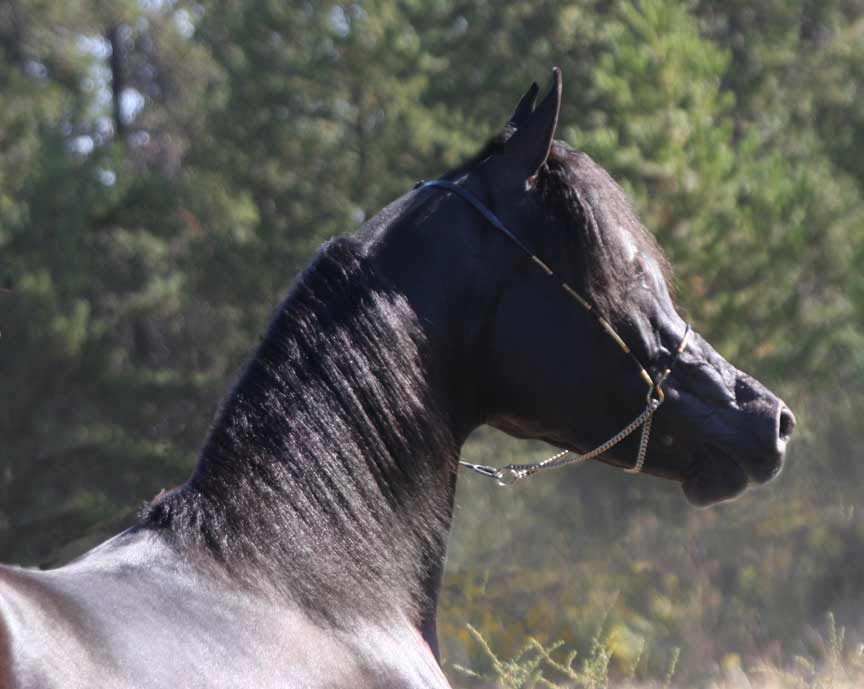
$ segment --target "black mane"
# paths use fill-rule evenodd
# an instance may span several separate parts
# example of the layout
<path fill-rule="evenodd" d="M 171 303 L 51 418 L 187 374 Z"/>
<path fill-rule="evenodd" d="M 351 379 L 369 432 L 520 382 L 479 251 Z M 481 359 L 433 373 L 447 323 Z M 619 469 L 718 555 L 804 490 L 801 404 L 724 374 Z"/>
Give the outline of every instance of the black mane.
<path fill-rule="evenodd" d="M 402 297 L 391 291 L 376 275 L 353 240 L 340 238 L 325 246 L 277 311 L 266 335 L 217 416 L 190 482 L 146 506 L 141 525 L 158 530 L 187 553 L 206 555 L 238 581 L 291 598 L 315 612 L 344 614 L 361 607 L 366 614 L 385 614 L 397 607 L 416 609 L 424 576 L 417 563 L 436 563 L 443 557 L 450 506 L 438 504 L 455 469 L 456 447 L 430 394 L 421 359 L 424 341 L 415 316 Z"/>

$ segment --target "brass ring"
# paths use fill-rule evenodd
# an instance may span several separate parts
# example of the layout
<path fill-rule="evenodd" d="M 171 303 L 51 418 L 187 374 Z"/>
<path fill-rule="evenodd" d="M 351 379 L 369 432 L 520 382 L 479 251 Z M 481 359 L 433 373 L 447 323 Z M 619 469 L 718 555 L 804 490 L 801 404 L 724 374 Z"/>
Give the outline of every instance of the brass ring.
<path fill-rule="evenodd" d="M 503 467 L 496 472 L 495 478 L 498 485 L 504 487 L 512 485 L 523 476 L 521 472 L 511 467 Z"/>

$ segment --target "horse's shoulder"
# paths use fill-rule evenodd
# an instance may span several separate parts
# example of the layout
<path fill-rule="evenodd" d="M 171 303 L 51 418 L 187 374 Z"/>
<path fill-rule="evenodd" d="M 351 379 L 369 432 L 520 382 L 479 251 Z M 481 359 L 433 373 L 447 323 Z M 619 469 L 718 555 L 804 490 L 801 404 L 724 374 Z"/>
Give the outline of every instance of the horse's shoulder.
<path fill-rule="evenodd" d="M 416 627 L 407 620 L 394 620 L 392 624 L 361 626 L 359 633 L 356 633 L 353 644 L 369 677 L 379 678 L 378 686 L 388 688 L 411 689 L 418 687 L 441 689 L 451 689 L 449 684 L 430 648 Z M 374 683 L 369 681 L 370 687 Z"/>

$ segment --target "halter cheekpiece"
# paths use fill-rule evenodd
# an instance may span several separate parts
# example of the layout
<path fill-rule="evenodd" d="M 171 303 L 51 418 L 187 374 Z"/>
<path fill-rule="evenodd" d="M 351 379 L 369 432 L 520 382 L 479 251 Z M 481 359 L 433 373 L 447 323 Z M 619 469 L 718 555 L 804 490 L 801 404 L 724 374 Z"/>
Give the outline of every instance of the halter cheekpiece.
<path fill-rule="evenodd" d="M 535 463 L 515 464 L 499 467 L 470 463 L 460 459 L 459 463 L 482 475 L 495 479 L 499 485 L 506 486 L 545 470 L 559 468 L 598 457 L 625 439 L 637 429 L 642 428 L 635 464 L 624 470 L 631 473 L 640 473 L 644 469 L 653 415 L 664 401 L 665 397 L 662 387 L 676 361 L 687 345 L 691 330 L 688 324 L 677 348 L 673 353 L 667 367 L 654 379 L 611 325 L 590 303 L 537 256 L 484 204 L 469 191 L 450 181 L 439 179 L 418 182 L 414 189 L 439 188 L 452 192 L 467 202 L 488 222 L 518 247 L 547 276 L 557 281 L 566 294 L 592 315 L 605 332 L 636 365 L 640 375 L 648 387 L 645 409 L 620 431 L 600 445 L 581 455 L 569 450 L 564 450 L 540 462 Z"/>

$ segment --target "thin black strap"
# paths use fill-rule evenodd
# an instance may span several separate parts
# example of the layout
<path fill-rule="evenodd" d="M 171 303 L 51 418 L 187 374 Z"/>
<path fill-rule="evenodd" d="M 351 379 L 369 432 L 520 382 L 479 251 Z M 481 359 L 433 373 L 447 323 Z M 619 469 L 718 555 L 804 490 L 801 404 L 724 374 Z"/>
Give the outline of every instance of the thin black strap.
<path fill-rule="evenodd" d="M 436 187 L 448 190 L 458 195 L 466 201 L 492 225 L 498 230 L 504 234 L 514 243 L 527 255 L 534 260 L 534 253 L 514 234 L 505 226 L 497 216 L 493 213 L 475 196 L 470 192 L 456 184 L 446 180 L 437 179 L 421 183 L 421 184 L 414 188 L 420 189 Z"/>

